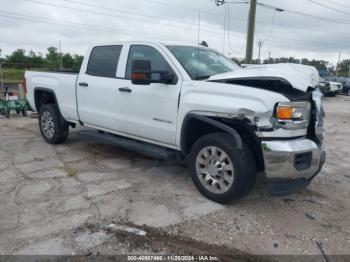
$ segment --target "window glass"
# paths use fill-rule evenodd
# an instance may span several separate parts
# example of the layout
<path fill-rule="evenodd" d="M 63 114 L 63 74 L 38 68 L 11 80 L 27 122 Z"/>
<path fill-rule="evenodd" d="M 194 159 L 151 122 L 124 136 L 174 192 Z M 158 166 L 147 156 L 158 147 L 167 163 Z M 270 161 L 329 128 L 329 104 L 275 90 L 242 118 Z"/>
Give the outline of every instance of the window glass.
<path fill-rule="evenodd" d="M 173 73 L 173 71 L 167 62 L 164 58 L 161 53 L 154 48 L 150 46 L 139 45 L 135 45 L 130 47 L 130 48 L 127 65 L 126 74 L 126 79 L 131 79 L 131 71 L 132 61 L 135 60 L 147 60 L 151 61 L 152 71 L 167 71 L 171 73 Z M 152 74 L 152 80 L 159 80 L 160 76 L 160 74 Z"/>
<path fill-rule="evenodd" d="M 122 48 L 122 46 L 102 46 L 98 47 L 94 47 L 90 55 L 86 73 L 93 76 L 106 77 L 112 78 L 116 77 L 116 74 L 118 62 Z"/>
<path fill-rule="evenodd" d="M 199 80 L 205 79 L 210 77 L 214 75 L 229 72 L 241 68 L 231 60 L 218 52 L 210 49 L 190 46 L 167 46 L 168 48 L 186 70 L 192 79 Z"/>

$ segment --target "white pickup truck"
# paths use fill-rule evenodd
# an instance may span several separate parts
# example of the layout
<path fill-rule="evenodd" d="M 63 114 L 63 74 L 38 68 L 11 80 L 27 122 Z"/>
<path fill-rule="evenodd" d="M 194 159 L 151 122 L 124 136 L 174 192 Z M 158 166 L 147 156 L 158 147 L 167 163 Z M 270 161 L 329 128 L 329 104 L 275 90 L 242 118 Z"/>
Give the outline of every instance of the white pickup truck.
<path fill-rule="evenodd" d="M 255 184 L 257 173 L 266 175 L 269 194 L 276 196 L 288 194 L 306 187 L 322 168 L 325 158 L 323 147 L 323 110 L 320 92 L 317 88 L 318 78 L 313 68 L 301 65 L 283 64 L 242 68 L 215 50 L 206 47 L 166 42 L 120 42 L 93 46 L 88 49 L 79 73 L 26 71 L 25 76 L 27 98 L 32 108 L 39 112 L 39 126 L 43 137 L 49 144 L 63 143 L 67 138 L 69 130 L 77 125 L 91 127 L 80 133 L 84 136 L 141 152 L 153 156 L 167 158 L 176 156 L 183 160 L 187 160 L 194 184 L 202 194 L 213 201 L 224 203 L 243 196 L 250 192 Z"/>

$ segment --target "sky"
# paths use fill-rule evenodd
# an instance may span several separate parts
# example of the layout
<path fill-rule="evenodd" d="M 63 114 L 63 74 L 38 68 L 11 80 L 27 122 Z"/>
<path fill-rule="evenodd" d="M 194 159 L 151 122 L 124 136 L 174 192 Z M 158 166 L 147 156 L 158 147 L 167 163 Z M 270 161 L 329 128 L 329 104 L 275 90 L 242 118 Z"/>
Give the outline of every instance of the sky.
<path fill-rule="evenodd" d="M 165 40 L 186 42 L 194 44 L 204 40 L 212 47 L 229 56 L 244 58 L 249 7 L 249 3 L 232 3 L 217 7 L 214 0 L 68 0 L 0 0 L 0 47 L 2 51 L 2 57 L 20 48 L 45 54 L 47 47 L 52 46 L 58 47 L 61 41 L 61 51 L 84 55 L 87 48 L 94 43 L 98 43 L 128 40 Z M 350 59 L 350 0 L 257 0 L 266 6 L 258 5 L 257 10 L 254 50 L 254 58 L 258 57 L 257 41 L 263 41 L 261 52 L 262 59 L 268 58 L 269 54 L 273 57 L 289 57 L 315 59 L 324 59 L 336 64 L 340 53 L 342 59 Z M 243 0 L 226 0 L 233 2 L 246 2 Z M 276 11 L 276 8 L 284 9 L 284 12 Z M 276 7 L 269 9 L 266 5 Z"/>

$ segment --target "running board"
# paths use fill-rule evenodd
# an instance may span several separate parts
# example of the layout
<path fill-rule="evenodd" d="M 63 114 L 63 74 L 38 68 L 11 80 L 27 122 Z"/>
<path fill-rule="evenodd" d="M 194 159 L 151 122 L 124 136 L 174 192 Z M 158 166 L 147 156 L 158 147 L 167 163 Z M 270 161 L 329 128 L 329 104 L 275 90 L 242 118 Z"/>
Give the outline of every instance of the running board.
<path fill-rule="evenodd" d="M 108 145 L 116 146 L 122 148 L 130 150 L 149 157 L 164 160 L 168 160 L 172 159 L 175 160 L 179 159 L 179 152 L 169 149 L 143 142 L 123 137 L 108 133 L 101 132 L 93 130 L 84 130 L 79 132 L 80 136 L 84 138 Z"/>

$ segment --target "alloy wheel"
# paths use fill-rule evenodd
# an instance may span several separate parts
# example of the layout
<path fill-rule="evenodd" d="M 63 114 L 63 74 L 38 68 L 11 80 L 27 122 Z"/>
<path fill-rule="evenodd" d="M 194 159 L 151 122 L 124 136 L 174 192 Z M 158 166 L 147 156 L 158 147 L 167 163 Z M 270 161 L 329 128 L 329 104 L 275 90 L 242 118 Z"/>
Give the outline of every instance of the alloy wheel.
<path fill-rule="evenodd" d="M 196 169 L 197 175 L 201 184 L 209 191 L 216 194 L 223 194 L 227 192 L 233 184 L 234 180 L 234 168 L 232 162 L 230 158 L 225 151 L 215 146 L 210 146 L 202 149 L 198 154 L 196 160 Z"/>
<path fill-rule="evenodd" d="M 48 111 L 44 111 L 41 117 L 41 127 L 44 134 L 48 139 L 52 139 L 55 133 L 55 127 L 53 115 Z"/>

